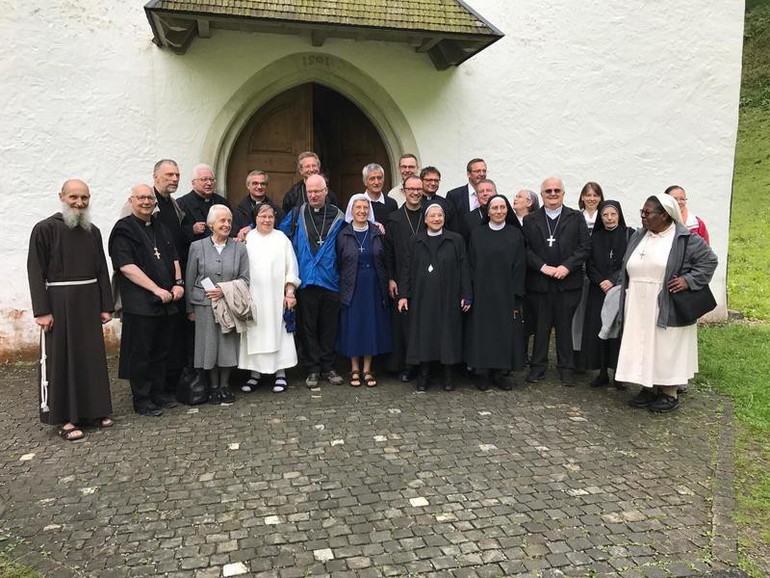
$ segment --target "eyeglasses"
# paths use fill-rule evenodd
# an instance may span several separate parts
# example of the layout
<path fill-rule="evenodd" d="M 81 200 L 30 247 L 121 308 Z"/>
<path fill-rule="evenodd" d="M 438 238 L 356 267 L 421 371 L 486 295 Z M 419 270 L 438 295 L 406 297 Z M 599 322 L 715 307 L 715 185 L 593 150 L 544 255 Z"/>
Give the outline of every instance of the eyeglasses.
<path fill-rule="evenodd" d="M 267 182 L 253 182 L 252 185 L 258 187 L 265 187 L 267 186 Z"/>
<path fill-rule="evenodd" d="M 423 178 L 422 180 L 425 182 L 432 183 L 436 183 L 440 182 L 440 178 Z"/>
<path fill-rule="evenodd" d="M 147 196 L 134 196 L 132 197 L 141 203 L 153 203 L 153 205 L 156 201 L 155 197 L 150 195 L 145 195 Z"/>
<path fill-rule="evenodd" d="M 640 211 L 640 215 L 642 216 L 646 216 L 654 214 L 663 214 L 663 212 L 658 210 L 653 210 L 641 209 Z"/>
<path fill-rule="evenodd" d="M 404 190 L 407 191 L 416 192 L 420 192 L 423 190 L 422 187 L 405 187 Z"/>
<path fill-rule="evenodd" d="M 322 188 L 324 189 L 308 189 L 306 192 L 309 194 L 318 194 L 323 193 L 327 191 L 327 188 Z"/>
<path fill-rule="evenodd" d="M 558 188 L 553 188 L 551 189 L 545 189 L 544 188 L 543 193 L 550 195 L 552 194 L 557 195 L 563 193 L 562 189 Z"/>
<path fill-rule="evenodd" d="M 195 180 L 200 181 L 206 183 L 213 183 L 217 180 L 215 178 L 209 177 L 204 177 L 200 178 L 196 178 L 192 180 Z"/>

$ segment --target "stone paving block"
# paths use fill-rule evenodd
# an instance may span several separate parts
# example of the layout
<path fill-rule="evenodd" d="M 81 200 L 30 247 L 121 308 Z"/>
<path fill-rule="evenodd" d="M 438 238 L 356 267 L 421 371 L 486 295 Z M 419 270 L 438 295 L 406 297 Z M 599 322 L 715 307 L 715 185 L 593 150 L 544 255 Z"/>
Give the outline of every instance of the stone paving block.
<path fill-rule="evenodd" d="M 715 467 L 712 461 L 724 422 L 717 414 L 713 394 L 695 390 L 672 419 L 656 419 L 626 407 L 626 392 L 600 399 L 580 387 L 569 390 L 548 382 L 518 387 L 514 396 L 495 391 L 482 395 L 460 378 L 455 396 L 431 390 L 414 404 L 411 386 L 384 379 L 375 392 L 323 387 L 317 399 L 303 387 L 292 387 L 281 397 L 259 390 L 228 407 L 174 408 L 155 421 L 133 415 L 125 382 L 113 382 L 116 428 L 93 432 L 80 444 L 64 445 L 33 419 L 34 393 L 27 386 L 35 372 L 30 368 L 17 370 L 0 394 L 0 413 L 9 416 L 11 437 L 0 446 L 0 486 L 9 490 L 0 500 L 4 527 L 30 551 L 44 550 L 61 566 L 78 566 L 91 578 L 110 568 L 110 578 L 130 575 L 219 576 L 228 564 L 246 563 L 250 574 L 279 577 L 330 575 L 355 578 L 413 575 L 425 576 L 606 575 L 663 567 L 675 577 L 710 570 L 713 523 L 729 515 L 713 500 Z M 52 472 L 67 469 L 71 463 L 87 464 L 74 477 L 57 478 Z M 329 549 L 335 557 L 319 562 L 315 552 Z M 20 463 L 18 457 L 32 453 L 36 456 Z"/>

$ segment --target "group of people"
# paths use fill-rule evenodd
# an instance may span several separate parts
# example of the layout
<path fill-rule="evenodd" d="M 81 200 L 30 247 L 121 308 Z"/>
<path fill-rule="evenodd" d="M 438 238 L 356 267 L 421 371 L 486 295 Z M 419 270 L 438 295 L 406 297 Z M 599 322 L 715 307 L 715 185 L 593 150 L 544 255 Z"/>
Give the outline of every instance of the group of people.
<path fill-rule="evenodd" d="M 564 386 L 574 386 L 576 369 L 597 370 L 592 386 L 633 383 L 643 386 L 630 405 L 665 412 L 678 407 L 677 390 L 698 370 L 695 325 L 681 323 L 669 301 L 673 293 L 706 287 L 717 265 L 703 221 L 687 212 L 685 191 L 677 186 L 647 199 L 641 213 L 642 229 L 627 228 L 620 202 L 605 199 L 597 182 L 584 185 L 577 210 L 564 206 L 564 185 L 558 177 L 544 180 L 539 194 L 522 189 L 509 201 L 488 177 L 485 160 L 475 157 L 466 166 L 468 182 L 439 196 L 441 172 L 432 165 L 420 170 L 416 156 L 407 153 L 398 160 L 401 183 L 386 193 L 384 167 L 371 162 L 362 171 L 363 192 L 351 196 L 343 213 L 322 174 L 318 155 L 308 151 L 298 157 L 299 180 L 277 204 L 267 194 L 269 174 L 255 169 L 246 178 L 247 195 L 235 209 L 217 192 L 213 170 L 207 164 L 194 167 L 190 193 L 174 199 L 180 178 L 178 163 L 166 158 L 155 164 L 152 185 L 136 185 L 107 242 L 115 276 L 111 285 L 99 230 L 89 221 L 89 187 L 80 180 L 66 180 L 60 193 L 61 211 L 36 225 L 31 235 L 28 268 L 34 318 L 41 329 L 40 419 L 58 426 L 64 440 L 83 439 L 83 426 L 110 427 L 113 421 L 101 326 L 118 313 L 122 321 L 119 376 L 129 380 L 135 411 L 155 417 L 176 403 L 173 395 L 182 375 L 192 367 L 206 378 L 212 403 L 232 403 L 231 372 L 236 366 L 249 372 L 242 391 L 250 393 L 267 374 L 276 393 L 287 389 L 286 370 L 303 362 L 306 387 L 316 388 L 322 380 L 339 386 L 347 380 L 335 370 L 337 354 L 349 358 L 349 386 L 377 386 L 376 364 L 425 391 L 434 380 L 447 392 L 453 389 L 456 368 L 473 373 L 477 389 L 511 389 L 510 373 L 529 367 L 527 383 L 545 379 L 552 329 L 555 333 L 557 368 Z"/>

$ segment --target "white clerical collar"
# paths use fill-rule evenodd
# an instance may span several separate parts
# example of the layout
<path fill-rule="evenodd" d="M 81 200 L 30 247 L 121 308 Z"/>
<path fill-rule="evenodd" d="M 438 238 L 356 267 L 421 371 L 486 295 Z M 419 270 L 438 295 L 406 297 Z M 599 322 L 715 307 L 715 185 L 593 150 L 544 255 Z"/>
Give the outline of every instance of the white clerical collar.
<path fill-rule="evenodd" d="M 554 219 L 559 217 L 562 211 L 563 205 L 561 205 L 556 209 L 552 209 L 544 208 L 546 214 L 549 218 Z"/>
<path fill-rule="evenodd" d="M 506 222 L 504 221 L 498 224 L 494 223 L 491 220 L 488 224 L 490 229 L 495 230 L 493 231 L 498 231 L 504 228 L 506 224 Z"/>
<path fill-rule="evenodd" d="M 379 198 L 375 200 L 370 195 L 368 191 L 367 191 L 363 194 L 368 198 L 370 202 L 377 202 L 383 204 L 385 204 L 385 197 L 384 193 L 381 193 Z"/>
<path fill-rule="evenodd" d="M 427 235 L 431 237 L 440 236 L 443 232 L 443 228 L 438 231 L 435 232 L 430 230 L 427 230 Z"/>

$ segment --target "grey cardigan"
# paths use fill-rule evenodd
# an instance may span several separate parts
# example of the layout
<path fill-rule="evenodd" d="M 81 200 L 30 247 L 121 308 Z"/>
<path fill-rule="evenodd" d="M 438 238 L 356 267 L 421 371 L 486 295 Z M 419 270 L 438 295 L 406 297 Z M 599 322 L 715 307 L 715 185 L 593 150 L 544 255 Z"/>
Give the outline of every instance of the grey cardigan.
<path fill-rule="evenodd" d="M 707 285 L 711 279 L 717 266 L 718 260 L 716 255 L 700 236 L 692 233 L 685 227 L 677 222 L 674 241 L 668 259 L 664 278 L 665 282 L 663 288 L 658 296 L 659 313 L 656 325 L 662 328 L 666 328 L 670 325 L 681 326 L 681 321 L 676 317 L 676 313 L 671 305 L 670 294 L 665 285 L 678 274 L 684 252 L 684 262 L 681 275 L 687 282 L 690 290 L 697 290 Z M 629 240 L 619 277 L 619 282 L 621 286 L 618 316 L 622 322 L 628 281 L 627 265 L 629 258 L 646 234 L 647 230 L 640 227 Z"/>

